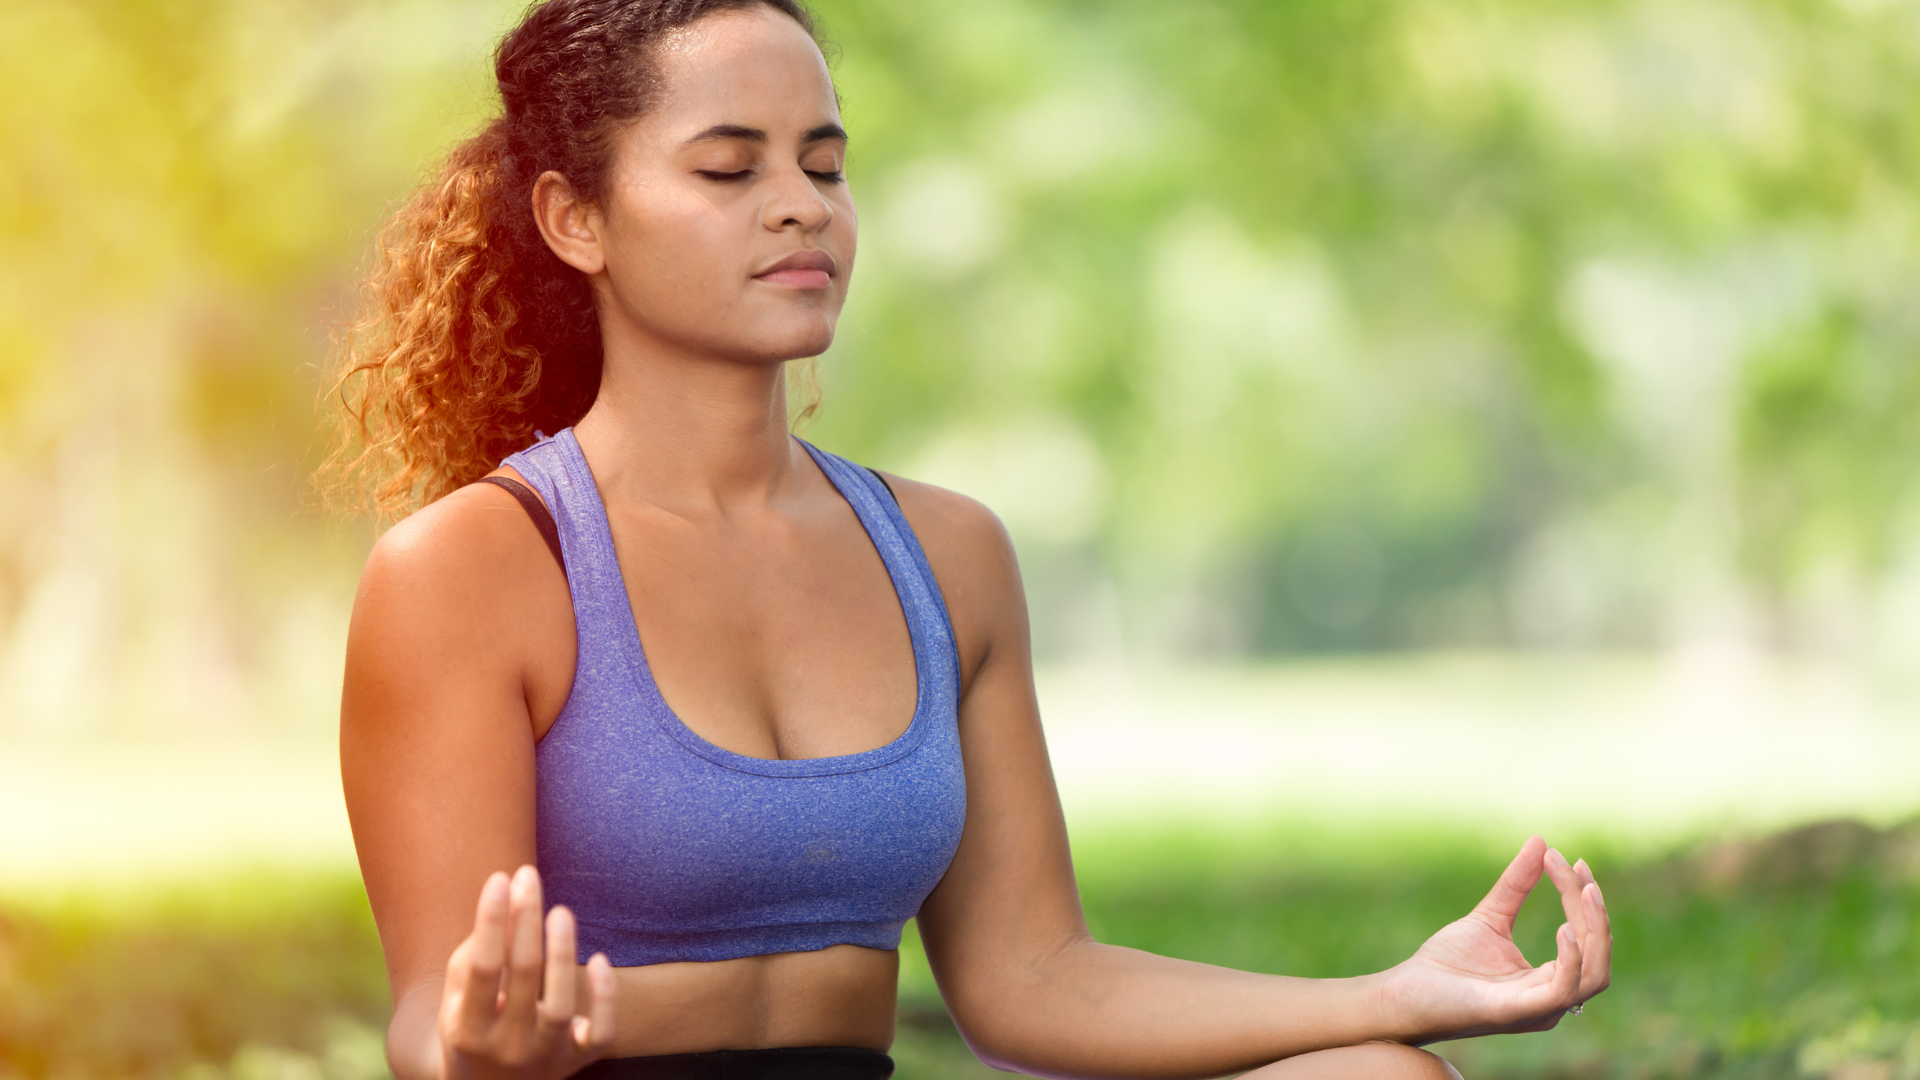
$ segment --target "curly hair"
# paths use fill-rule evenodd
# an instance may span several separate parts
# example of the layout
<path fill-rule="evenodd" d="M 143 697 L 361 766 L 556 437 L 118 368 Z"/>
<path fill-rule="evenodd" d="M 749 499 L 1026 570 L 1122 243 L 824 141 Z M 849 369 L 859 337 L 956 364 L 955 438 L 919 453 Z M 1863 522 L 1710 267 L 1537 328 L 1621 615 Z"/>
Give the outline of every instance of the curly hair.
<path fill-rule="evenodd" d="M 653 105 L 661 86 L 651 50 L 665 34 L 718 12 L 766 7 L 781 12 L 814 34 L 812 17 L 796 0 L 544 0 L 501 41 L 494 56 L 503 113 L 452 152 L 439 176 L 421 187 L 380 233 L 356 317 L 343 336 L 338 377 L 327 394 L 336 399 L 333 447 L 317 478 L 329 502 L 366 504 L 382 517 L 395 518 L 483 476 L 542 431 L 553 432 L 579 421 L 598 393 L 603 358 L 600 330 L 587 277 L 552 254 L 535 223 L 530 196 L 536 178 L 553 169 L 590 200 L 603 196 L 613 135 Z M 801 383 L 811 389 L 812 371 L 801 371 Z"/>

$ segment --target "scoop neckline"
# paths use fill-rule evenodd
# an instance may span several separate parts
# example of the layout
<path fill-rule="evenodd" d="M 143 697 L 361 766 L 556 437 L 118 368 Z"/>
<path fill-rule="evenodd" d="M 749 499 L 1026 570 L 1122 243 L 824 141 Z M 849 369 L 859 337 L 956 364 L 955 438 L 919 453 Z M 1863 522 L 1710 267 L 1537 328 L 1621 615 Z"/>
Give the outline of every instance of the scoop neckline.
<path fill-rule="evenodd" d="M 899 567 L 875 531 L 877 524 L 889 529 L 896 528 L 871 490 L 858 485 L 857 478 L 845 482 L 830 462 L 835 462 L 850 470 L 854 467 L 791 435 L 850 507 L 886 570 L 907 627 L 915 670 L 915 707 L 906 729 L 888 744 L 846 755 L 795 759 L 763 758 L 731 751 L 703 737 L 684 722 L 660 692 L 644 647 L 601 493 L 583 451 L 570 428 L 556 435 L 586 478 L 593 493 L 598 528 L 610 557 L 624 615 L 622 638 L 627 673 L 657 725 L 685 749 L 717 765 L 741 772 L 770 776 L 799 777 L 849 773 L 888 765 L 912 752 L 923 739 L 932 698 L 927 673 L 932 644 L 914 618 L 911 592 L 917 584 L 916 566 Z"/>

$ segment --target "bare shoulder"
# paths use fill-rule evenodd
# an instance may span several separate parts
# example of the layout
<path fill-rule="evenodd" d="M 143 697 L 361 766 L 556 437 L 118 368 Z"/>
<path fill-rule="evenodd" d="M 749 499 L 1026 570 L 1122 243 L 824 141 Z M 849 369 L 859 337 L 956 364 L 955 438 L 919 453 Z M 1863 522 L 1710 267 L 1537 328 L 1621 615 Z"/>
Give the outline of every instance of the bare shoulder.
<path fill-rule="evenodd" d="M 512 495 L 491 484 L 478 483 L 456 490 L 395 524 L 374 546 L 362 574 L 350 637 L 389 655 L 420 655 L 421 651 L 473 650 L 474 659 L 499 659 L 502 651 L 524 652 L 530 632 L 564 632 L 546 624 L 571 622 L 565 579 L 526 512 Z"/>
<path fill-rule="evenodd" d="M 991 510 L 973 498 L 941 487 L 886 473 L 885 478 L 927 556 L 948 608 L 961 649 L 963 669 L 971 674 L 996 645 L 1012 644 L 1023 650 L 1027 634 L 1025 599 L 1014 547 L 1005 527 Z"/>
<path fill-rule="evenodd" d="M 370 587 L 436 590 L 450 588 L 463 591 L 491 580 L 506 580 L 539 570 L 541 561 L 553 562 L 537 531 L 515 498 L 494 484 L 474 483 L 452 492 L 394 524 L 375 544 L 363 572 L 362 594 Z"/>

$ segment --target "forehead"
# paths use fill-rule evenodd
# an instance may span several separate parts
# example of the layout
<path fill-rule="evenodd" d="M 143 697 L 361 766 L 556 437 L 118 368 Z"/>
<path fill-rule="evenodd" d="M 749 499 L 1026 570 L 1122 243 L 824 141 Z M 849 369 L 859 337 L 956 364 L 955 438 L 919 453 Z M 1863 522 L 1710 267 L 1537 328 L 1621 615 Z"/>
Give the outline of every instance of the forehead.
<path fill-rule="evenodd" d="M 662 92 L 652 115 L 665 128 L 702 127 L 717 123 L 747 123 L 770 130 L 792 126 L 809 129 L 824 120 L 838 120 L 838 109 L 830 73 L 819 47 L 797 22 L 772 8 L 760 6 L 717 13 L 671 33 L 661 42 L 656 57 Z"/>

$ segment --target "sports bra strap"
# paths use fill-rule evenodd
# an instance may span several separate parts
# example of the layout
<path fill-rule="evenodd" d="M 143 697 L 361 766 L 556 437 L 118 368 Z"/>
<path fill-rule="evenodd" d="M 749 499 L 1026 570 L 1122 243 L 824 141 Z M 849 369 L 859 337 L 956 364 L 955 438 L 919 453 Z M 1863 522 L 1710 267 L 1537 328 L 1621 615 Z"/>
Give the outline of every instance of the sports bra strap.
<path fill-rule="evenodd" d="M 479 481 L 500 487 L 514 496 L 529 516 L 559 565 L 564 576 L 566 568 L 557 526 L 552 514 L 538 496 L 523 484 L 509 477 L 501 476 L 485 476 Z"/>

